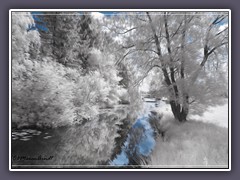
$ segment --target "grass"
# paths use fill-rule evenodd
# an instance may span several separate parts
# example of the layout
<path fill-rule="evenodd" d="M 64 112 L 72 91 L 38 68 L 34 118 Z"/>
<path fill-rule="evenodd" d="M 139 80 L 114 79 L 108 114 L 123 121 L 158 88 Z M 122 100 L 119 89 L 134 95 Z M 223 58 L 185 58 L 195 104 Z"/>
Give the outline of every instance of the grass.
<path fill-rule="evenodd" d="M 171 123 L 168 122 L 167 130 L 164 138 L 158 137 L 156 141 L 156 145 L 151 155 L 149 164 L 157 166 L 161 168 L 163 167 L 172 168 L 217 168 L 221 167 L 228 168 L 228 129 L 209 123 L 197 121 L 190 121 L 180 124 L 174 121 L 170 121 Z"/>

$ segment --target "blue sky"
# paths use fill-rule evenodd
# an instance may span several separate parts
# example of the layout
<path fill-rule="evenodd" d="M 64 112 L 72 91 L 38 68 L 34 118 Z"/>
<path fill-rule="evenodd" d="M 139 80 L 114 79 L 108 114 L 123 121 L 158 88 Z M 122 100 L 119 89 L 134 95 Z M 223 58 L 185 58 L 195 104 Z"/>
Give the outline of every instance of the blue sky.
<path fill-rule="evenodd" d="M 32 15 L 35 22 L 35 26 L 30 25 L 28 29 L 29 30 L 35 30 L 48 31 L 48 27 L 47 29 L 46 24 L 41 18 L 38 18 L 40 17 L 35 15 L 38 14 L 36 15 L 43 14 L 42 12 L 41 12 L 31 12 Z"/>
<path fill-rule="evenodd" d="M 28 30 L 27 28 L 28 32 L 30 30 L 35 30 L 48 31 L 47 26 L 46 28 L 46 23 L 40 18 L 38 18 L 40 17 L 35 15 L 40 15 L 44 13 L 37 11 L 32 11 L 31 13 L 34 19 L 36 24 L 34 25 L 36 26 L 30 25 L 29 26 Z M 105 16 L 110 17 L 118 13 L 119 12 L 109 11 L 99 11 L 101 12 L 97 12 L 95 13 L 100 13 L 104 15 Z M 81 14 L 80 11 L 79 13 Z"/>

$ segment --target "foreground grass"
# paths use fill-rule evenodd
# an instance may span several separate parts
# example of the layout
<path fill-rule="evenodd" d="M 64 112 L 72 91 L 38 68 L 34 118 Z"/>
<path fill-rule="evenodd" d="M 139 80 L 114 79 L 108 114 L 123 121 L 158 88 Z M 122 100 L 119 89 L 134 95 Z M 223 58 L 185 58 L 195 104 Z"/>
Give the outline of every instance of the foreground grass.
<path fill-rule="evenodd" d="M 228 165 L 228 129 L 213 124 L 201 122 L 193 121 L 188 121 L 188 122 L 181 124 L 173 122 L 168 126 L 168 130 L 166 132 L 165 138 L 159 137 L 157 138 L 156 145 L 153 152 L 150 157 L 150 161 L 149 164 L 154 165 L 158 165 L 155 167 L 164 168 L 164 167 L 171 168 L 210 168 L 217 168 L 222 167 L 226 168 Z"/>

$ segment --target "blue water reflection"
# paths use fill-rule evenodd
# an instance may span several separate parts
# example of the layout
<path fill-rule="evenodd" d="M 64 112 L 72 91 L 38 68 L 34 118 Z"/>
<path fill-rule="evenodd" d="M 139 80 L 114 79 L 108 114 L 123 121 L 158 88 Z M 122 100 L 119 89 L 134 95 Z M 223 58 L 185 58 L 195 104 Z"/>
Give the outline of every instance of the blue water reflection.
<path fill-rule="evenodd" d="M 146 113 L 136 120 L 136 121 L 133 125 L 131 131 L 128 135 L 127 139 L 122 148 L 122 150 L 120 154 L 116 156 L 116 158 L 109 164 L 117 166 L 128 165 L 129 163 L 129 158 L 128 154 L 133 154 L 133 150 L 134 151 L 138 154 L 137 155 L 149 156 L 153 149 L 154 149 L 155 143 L 154 135 L 154 131 L 151 126 L 149 122 L 149 115 L 148 117 L 149 112 L 154 105 L 152 103 L 148 103 L 147 106 L 148 109 Z M 129 145 L 130 142 L 132 137 L 136 131 L 134 130 L 141 130 L 142 132 L 140 139 L 137 144 L 133 147 Z"/>

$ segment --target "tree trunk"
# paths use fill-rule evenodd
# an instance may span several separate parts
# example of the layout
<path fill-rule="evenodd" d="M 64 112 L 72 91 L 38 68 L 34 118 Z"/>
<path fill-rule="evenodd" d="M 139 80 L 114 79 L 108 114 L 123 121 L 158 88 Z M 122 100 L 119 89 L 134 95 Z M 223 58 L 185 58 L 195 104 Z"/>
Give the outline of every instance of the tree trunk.
<path fill-rule="evenodd" d="M 185 105 L 185 106 L 172 100 L 173 101 L 170 101 L 171 108 L 175 119 L 179 121 L 180 122 L 185 122 L 187 119 L 186 120 L 189 110 L 188 106 Z"/>
<path fill-rule="evenodd" d="M 171 96 L 175 99 L 170 101 L 171 108 L 175 118 L 177 120 L 180 122 L 185 122 L 188 114 L 189 109 L 188 94 L 183 94 L 184 98 L 183 102 L 179 104 L 179 90 L 176 82 L 174 66 L 173 65 L 174 60 L 171 48 L 171 39 L 169 34 L 168 25 L 167 15 L 165 13 L 164 18 L 164 24 L 167 43 L 167 49 L 170 60 L 170 63 L 166 64 L 163 59 L 164 59 L 162 55 L 160 43 L 159 39 L 157 35 L 156 30 L 153 24 L 151 17 L 148 12 L 146 12 L 149 20 L 150 25 L 152 30 L 157 52 L 157 54 L 161 63 L 161 67 L 165 80 L 166 85 L 169 89 Z M 181 66 L 182 64 L 181 71 L 181 78 L 184 79 L 184 55 L 182 58 L 183 60 Z M 186 30 L 183 32 L 182 51 L 184 48 L 185 34 Z M 170 76 L 169 78 L 168 67 L 170 70 Z"/>

